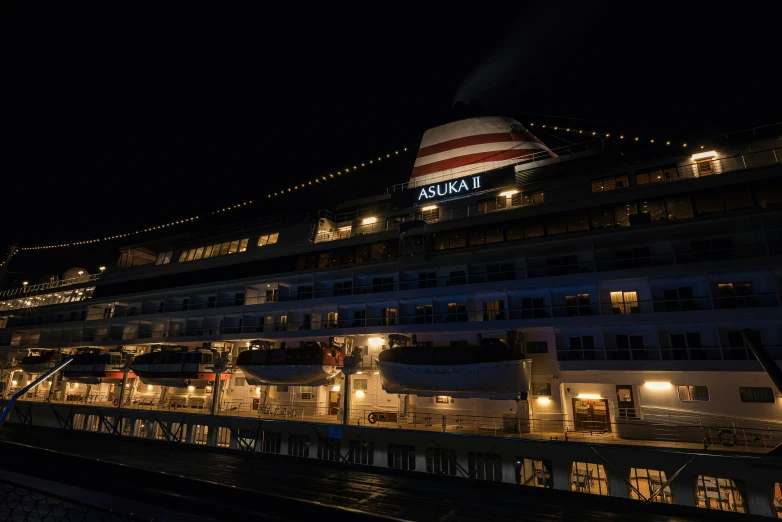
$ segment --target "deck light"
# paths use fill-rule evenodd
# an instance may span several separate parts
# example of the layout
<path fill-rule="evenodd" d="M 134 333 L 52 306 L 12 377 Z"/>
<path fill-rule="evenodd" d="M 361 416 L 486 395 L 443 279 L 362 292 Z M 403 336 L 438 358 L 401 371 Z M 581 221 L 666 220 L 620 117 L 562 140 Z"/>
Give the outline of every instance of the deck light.
<path fill-rule="evenodd" d="M 669 389 L 673 386 L 670 382 L 658 381 L 647 381 L 643 384 L 651 390 L 665 390 Z"/>
<path fill-rule="evenodd" d="M 577 396 L 578 399 L 597 400 L 603 398 L 600 394 L 580 393 Z"/>
<path fill-rule="evenodd" d="M 339 392 L 341 388 L 340 385 L 335 385 L 332 387 L 332 391 L 337 392 Z"/>
<path fill-rule="evenodd" d="M 193 392 L 195 389 L 196 388 L 192 385 L 189 385 L 188 387 L 188 391 Z"/>
<path fill-rule="evenodd" d="M 691 159 L 695 161 L 702 159 L 711 158 L 713 158 L 717 156 L 717 155 L 716 151 L 710 151 L 706 152 L 699 153 L 692 155 Z"/>
<path fill-rule="evenodd" d="M 427 205 L 429 206 L 422 207 L 421 210 L 424 211 L 428 211 L 433 210 L 438 208 L 438 206 L 436 205 Z"/>
<path fill-rule="evenodd" d="M 369 217 L 363 219 L 362 224 L 366 225 L 369 224 L 373 224 L 377 222 L 377 217 Z"/>
<path fill-rule="evenodd" d="M 361 390 L 357 390 L 355 393 L 356 397 L 361 398 L 362 398 L 365 396 L 365 392 Z"/>
<path fill-rule="evenodd" d="M 499 196 L 501 196 L 510 197 L 519 192 L 518 190 L 508 190 L 510 191 L 505 191 L 500 193 Z"/>
<path fill-rule="evenodd" d="M 538 403 L 543 405 L 551 403 L 550 402 L 550 398 L 548 397 L 537 397 Z"/>
<path fill-rule="evenodd" d="M 369 345 L 374 347 L 378 347 L 382 346 L 384 339 L 383 337 L 371 337 L 367 340 Z"/>

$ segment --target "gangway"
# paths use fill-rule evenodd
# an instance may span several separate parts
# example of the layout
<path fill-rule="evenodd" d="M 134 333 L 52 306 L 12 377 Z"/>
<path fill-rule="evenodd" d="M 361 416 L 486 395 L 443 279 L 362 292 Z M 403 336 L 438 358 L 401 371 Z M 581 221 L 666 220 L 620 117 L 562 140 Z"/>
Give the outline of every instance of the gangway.
<path fill-rule="evenodd" d="M 0 429 L 8 417 L 17 399 L 18 399 L 37 386 L 42 382 L 55 374 L 64 368 L 74 360 L 74 356 L 71 356 L 64 358 L 53 367 L 36 379 L 31 383 L 27 385 L 12 396 L 5 408 L 0 416 Z"/>

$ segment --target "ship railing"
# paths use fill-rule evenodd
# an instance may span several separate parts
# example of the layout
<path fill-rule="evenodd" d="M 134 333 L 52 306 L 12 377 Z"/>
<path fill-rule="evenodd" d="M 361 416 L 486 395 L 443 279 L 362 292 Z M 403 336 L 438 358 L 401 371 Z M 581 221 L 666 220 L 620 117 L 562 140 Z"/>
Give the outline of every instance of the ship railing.
<path fill-rule="evenodd" d="M 519 418 L 512 412 L 501 415 L 476 415 L 455 411 L 443 412 L 438 410 L 407 412 L 360 405 L 354 405 L 348 417 L 349 424 L 370 427 L 498 436 L 531 440 L 577 442 L 591 444 L 613 444 L 678 449 L 765 453 L 777 446 L 782 434 L 782 428 L 778 423 L 748 420 L 725 422 L 720 418 L 689 417 L 685 416 L 667 421 L 645 409 L 638 410 L 627 408 L 612 411 L 613 421 L 602 419 L 567 420 L 563 413 L 537 414 L 530 418 Z M 342 405 L 317 406 L 296 396 L 291 403 L 269 402 L 262 404 L 260 394 L 256 397 L 221 401 L 217 415 L 250 418 L 261 418 L 342 424 Z M 150 396 L 136 395 L 121 408 L 126 409 L 203 414 L 210 414 L 211 397 L 199 397 L 194 400 L 176 396 L 160 402 L 160 393 Z M 79 400 L 63 400 L 62 396 L 56 395 L 51 402 L 101 407 L 110 406 L 118 407 L 106 396 L 101 396 L 91 402 Z M 42 394 L 35 398 L 26 396 L 19 400 L 39 402 L 48 400 Z M 436 402 L 450 403 L 450 397 L 435 397 Z M 533 410 L 542 407 L 533 402 Z M 354 394 L 354 402 L 362 399 Z"/>
<path fill-rule="evenodd" d="M 557 361 L 702 361 L 715 360 L 738 361 L 742 360 L 751 361 L 757 361 L 750 349 L 744 346 L 680 346 L 676 347 L 666 346 L 634 346 L 633 339 L 630 339 L 630 346 L 625 348 L 592 347 L 576 346 L 565 347 L 557 351 Z M 776 345 L 766 345 L 772 358 L 776 360 L 782 360 L 782 346 Z"/>
<path fill-rule="evenodd" d="M 94 274 L 88 274 L 71 278 L 58 280 L 32 285 L 25 285 L 21 287 L 5 290 L 0 293 L 0 297 L 19 295 L 27 295 L 41 291 L 59 288 L 71 285 L 87 283 L 97 281 L 101 274 L 97 273 Z"/>

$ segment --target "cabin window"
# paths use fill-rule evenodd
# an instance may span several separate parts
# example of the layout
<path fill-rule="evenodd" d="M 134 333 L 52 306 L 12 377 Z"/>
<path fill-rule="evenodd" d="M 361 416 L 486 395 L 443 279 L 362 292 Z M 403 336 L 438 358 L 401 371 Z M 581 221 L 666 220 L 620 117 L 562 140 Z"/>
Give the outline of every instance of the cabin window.
<path fill-rule="evenodd" d="M 340 450 L 341 440 L 339 439 L 323 437 L 318 437 L 317 454 L 318 459 L 334 461 L 339 461 L 341 456 Z"/>
<path fill-rule="evenodd" d="M 495 453 L 473 452 L 468 452 L 468 466 L 469 476 L 473 479 L 502 482 L 502 458 L 500 454 Z"/>
<path fill-rule="evenodd" d="M 274 233 L 260 236 L 258 242 L 258 246 L 263 246 L 275 244 L 278 241 L 279 233 Z"/>
<path fill-rule="evenodd" d="M 281 450 L 281 433 L 272 431 L 262 431 L 261 450 L 262 452 L 279 454 Z"/>
<path fill-rule="evenodd" d="M 710 476 L 698 475 L 696 481 L 696 503 L 697 507 L 730 512 L 742 513 L 746 512 L 743 496 L 736 481 L 730 479 L 714 477 Z"/>
<path fill-rule="evenodd" d="M 460 303 L 450 303 L 447 305 L 448 313 L 448 322 L 464 322 L 468 321 L 466 310 L 466 304 Z"/>
<path fill-rule="evenodd" d="M 311 386 L 300 386 L 299 388 L 300 396 L 302 400 L 309 400 L 313 399 L 313 387 Z"/>
<path fill-rule="evenodd" d="M 548 353 L 547 341 L 527 341 L 525 344 L 525 350 L 527 354 L 537 354 Z"/>
<path fill-rule="evenodd" d="M 520 485 L 524 486 L 542 488 L 552 488 L 551 466 L 551 462 L 546 460 L 537 460 L 520 457 L 516 457 L 517 475 Z"/>
<path fill-rule="evenodd" d="M 440 210 L 438 206 L 434 208 L 429 208 L 426 210 L 422 210 L 418 212 L 417 219 L 422 220 L 429 222 L 437 221 L 440 217 Z"/>
<path fill-rule="evenodd" d="M 237 387 L 242 387 L 246 385 L 246 378 L 242 377 L 235 377 L 234 380 L 234 386 Z"/>
<path fill-rule="evenodd" d="M 521 201 L 521 205 L 538 204 L 544 202 L 544 191 L 542 190 L 532 192 L 526 192 L 522 194 Z"/>
<path fill-rule="evenodd" d="M 501 320 L 505 320 L 504 307 L 504 300 L 496 300 L 494 301 L 484 302 L 483 305 L 484 310 L 483 313 L 483 321 Z"/>
<path fill-rule="evenodd" d="M 367 465 L 374 465 L 374 442 L 354 440 L 349 441 L 349 452 L 347 458 L 349 462 Z"/>
<path fill-rule="evenodd" d="M 276 391 L 279 393 L 288 393 L 289 391 L 289 386 L 285 385 L 277 385 L 276 387 Z"/>
<path fill-rule="evenodd" d="M 629 187 L 629 180 L 627 175 L 622 175 L 620 176 L 593 180 L 591 184 L 592 188 L 592 193 L 608 191 Z"/>
<path fill-rule="evenodd" d="M 393 326 L 397 324 L 397 308 L 383 308 L 381 311 L 381 326 Z"/>
<path fill-rule="evenodd" d="M 194 444 L 203 445 L 207 444 L 208 433 L 209 427 L 204 425 L 190 425 L 193 429 L 193 440 L 192 438 Z"/>
<path fill-rule="evenodd" d="M 611 301 L 613 314 L 623 314 L 638 313 L 640 310 L 638 305 L 637 292 L 633 291 L 629 292 L 615 291 L 617 292 L 610 292 Z"/>
<path fill-rule="evenodd" d="M 431 324 L 433 321 L 433 305 L 422 305 L 415 307 L 415 316 L 416 314 L 415 323 L 418 324 Z"/>
<path fill-rule="evenodd" d="M 680 401 L 684 402 L 705 401 L 709 401 L 709 394 L 707 386 L 700 386 L 680 385 L 678 388 L 678 397 Z"/>
<path fill-rule="evenodd" d="M 653 502 L 673 504 L 673 496 L 670 486 L 666 484 L 665 488 L 661 489 L 668 480 L 664 471 L 654 470 L 639 468 L 631 468 L 629 477 L 631 486 L 629 489 L 629 495 L 631 499 L 641 500 L 640 493 L 644 499 L 650 499 L 653 493 L 657 493 L 655 497 L 650 500 Z"/>
<path fill-rule="evenodd" d="M 772 388 L 768 387 L 739 387 L 741 401 L 747 403 L 775 403 L 775 398 Z"/>
<path fill-rule="evenodd" d="M 413 445 L 393 444 L 388 444 L 387 449 L 387 463 L 389 468 L 409 470 L 415 470 L 415 449 Z"/>
<path fill-rule="evenodd" d="M 550 397 L 551 395 L 551 387 L 550 383 L 533 382 L 531 385 L 531 391 L 533 395 L 539 396 Z"/>
<path fill-rule="evenodd" d="M 435 399 L 435 403 L 448 404 L 449 404 L 454 401 L 453 400 L 450 396 L 436 396 Z"/>
<path fill-rule="evenodd" d="M 604 496 L 609 496 L 608 482 L 604 466 L 601 464 L 578 462 L 573 462 L 571 472 L 570 491 L 586 493 Z"/>
<path fill-rule="evenodd" d="M 352 281 L 342 281 L 338 282 L 335 282 L 333 286 L 333 292 L 334 296 L 344 296 L 352 294 Z"/>
<path fill-rule="evenodd" d="M 353 387 L 354 391 L 358 392 L 359 391 L 366 391 L 368 388 L 368 379 L 364 378 L 354 378 L 353 381 Z"/>
<path fill-rule="evenodd" d="M 674 164 L 673 166 L 658 168 L 657 170 L 646 172 L 636 174 L 636 183 L 639 185 L 643 185 L 653 183 L 658 183 L 666 181 L 678 179 L 679 177 L 678 170 Z"/>
<path fill-rule="evenodd" d="M 170 262 L 173 251 L 169 251 L 167 252 L 163 252 L 159 254 L 158 255 L 155 264 L 158 265 L 167 264 Z"/>
<path fill-rule="evenodd" d="M 220 447 L 230 447 L 230 429 L 226 427 L 218 427 L 217 446 Z"/>
<path fill-rule="evenodd" d="M 310 439 L 309 435 L 291 434 L 288 441 L 288 454 L 294 456 L 305 457 L 309 457 L 309 447 Z"/>
<path fill-rule="evenodd" d="M 455 476 L 457 471 L 456 460 L 456 452 L 452 449 L 446 449 L 438 447 L 431 447 L 426 449 L 425 455 L 426 463 L 426 471 L 430 473 Z"/>

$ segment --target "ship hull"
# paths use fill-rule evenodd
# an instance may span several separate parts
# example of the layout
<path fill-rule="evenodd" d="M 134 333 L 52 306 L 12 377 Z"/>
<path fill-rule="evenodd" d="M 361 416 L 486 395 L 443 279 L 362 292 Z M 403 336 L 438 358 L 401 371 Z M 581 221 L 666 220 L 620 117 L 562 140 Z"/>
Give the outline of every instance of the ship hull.
<path fill-rule="evenodd" d="M 424 396 L 445 395 L 459 397 L 506 399 L 524 398 L 530 386 L 531 360 L 511 360 L 457 365 L 419 365 L 378 361 L 383 388 L 387 393 L 402 394 L 412 394 Z"/>
<path fill-rule="evenodd" d="M 241 365 L 240 367 L 245 374 L 249 384 L 254 385 L 267 384 L 300 385 L 318 386 L 327 384 L 328 379 L 337 375 L 339 371 L 338 366 L 324 365 Z"/>

